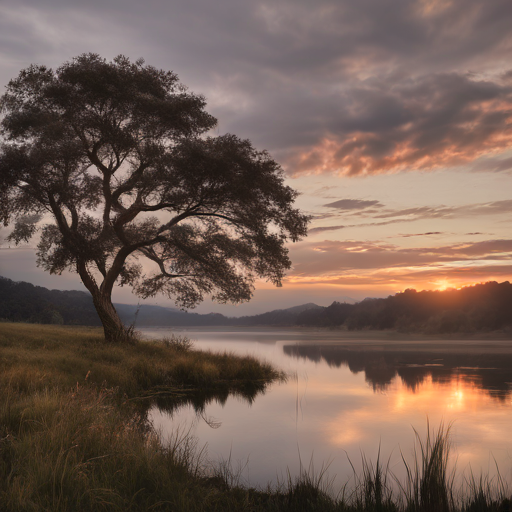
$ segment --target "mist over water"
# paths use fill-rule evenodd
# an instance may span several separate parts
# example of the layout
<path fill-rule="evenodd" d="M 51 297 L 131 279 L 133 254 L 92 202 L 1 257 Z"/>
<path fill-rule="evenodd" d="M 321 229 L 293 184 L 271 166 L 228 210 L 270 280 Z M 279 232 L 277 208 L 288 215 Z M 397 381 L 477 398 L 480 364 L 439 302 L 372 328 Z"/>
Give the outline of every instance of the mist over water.
<path fill-rule="evenodd" d="M 240 397 L 225 397 L 211 402 L 200 412 L 192 405 L 185 405 L 169 413 L 154 408 L 150 414 L 156 428 L 160 430 L 164 439 L 177 428 L 188 430 L 197 437 L 199 446 L 206 446 L 208 457 L 212 461 L 230 460 L 234 469 L 240 468 L 242 481 L 252 486 L 265 486 L 299 474 L 301 466 L 313 465 L 316 472 L 329 463 L 328 473 L 340 486 L 353 476 L 352 463 L 357 471 L 361 465 L 361 453 L 375 462 L 380 446 L 381 460 L 389 461 L 391 471 L 401 479 L 404 475 L 403 457 L 412 460 L 415 440 L 413 427 L 424 438 L 428 420 L 431 427 L 451 425 L 452 463 L 457 465 L 458 473 L 468 472 L 470 467 L 474 474 L 496 474 L 496 463 L 503 478 L 512 479 L 512 343 L 508 341 L 428 341 L 367 338 L 360 334 L 349 340 L 346 333 L 279 330 L 183 330 L 173 332 L 186 335 L 194 340 L 196 348 L 255 355 L 290 373 L 287 383 L 273 385 L 266 393 L 257 395 L 252 404 Z M 164 337 L 166 330 L 147 329 L 144 334 L 153 337 Z"/>

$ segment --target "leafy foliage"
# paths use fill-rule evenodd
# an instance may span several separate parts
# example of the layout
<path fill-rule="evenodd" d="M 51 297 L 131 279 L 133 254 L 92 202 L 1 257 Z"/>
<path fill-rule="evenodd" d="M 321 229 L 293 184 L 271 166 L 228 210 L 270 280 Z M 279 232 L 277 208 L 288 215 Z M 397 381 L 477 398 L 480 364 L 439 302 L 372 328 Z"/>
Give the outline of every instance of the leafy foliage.
<path fill-rule="evenodd" d="M 205 109 L 204 97 L 188 92 L 174 73 L 148 66 L 141 60 L 133 63 L 121 55 L 109 63 L 95 54 L 83 54 L 54 71 L 43 66 L 30 66 L 9 82 L 6 93 L 1 99 L 3 144 L 0 151 L 0 182 L 1 216 L 4 223 L 16 222 L 11 238 L 16 242 L 29 239 L 36 231 L 37 216 L 54 219 L 41 228 L 37 263 L 48 272 L 59 274 L 67 269 L 77 272 L 92 295 L 108 339 L 123 328 L 110 301 L 114 284 L 130 285 L 143 298 L 165 293 L 183 307 L 192 307 L 209 295 L 219 302 L 240 302 L 250 299 L 256 277 L 264 278 L 278 286 L 290 264 L 285 241 L 296 241 L 306 234 L 308 218 L 292 206 L 297 193 L 285 184 L 281 167 L 265 152 L 255 150 L 250 142 L 229 134 L 216 137 L 204 136 L 217 122 Z M 153 266 L 148 272 L 138 260 L 147 259 Z"/>

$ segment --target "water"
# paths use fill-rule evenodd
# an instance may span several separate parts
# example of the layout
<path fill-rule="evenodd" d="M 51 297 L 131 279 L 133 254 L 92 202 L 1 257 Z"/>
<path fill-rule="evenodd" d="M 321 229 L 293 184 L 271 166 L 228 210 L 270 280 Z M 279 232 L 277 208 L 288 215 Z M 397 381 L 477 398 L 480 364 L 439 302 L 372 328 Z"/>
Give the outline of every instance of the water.
<path fill-rule="evenodd" d="M 230 461 L 234 469 L 239 469 L 244 484 L 262 487 L 299 475 L 301 466 L 308 468 L 312 463 L 315 474 L 328 464 L 328 474 L 339 487 L 353 476 L 352 463 L 357 471 L 361 468 L 361 453 L 375 463 L 380 445 L 381 457 L 397 477 L 403 478 L 405 474 L 402 457 L 412 460 L 415 441 L 414 428 L 424 440 L 428 421 L 432 427 L 451 425 L 453 460 L 459 474 L 496 474 L 497 465 L 503 478 L 512 480 L 512 341 L 475 341 L 443 342 L 402 340 L 358 334 L 351 340 L 346 333 L 281 330 L 175 330 L 192 338 L 197 348 L 254 355 L 268 361 L 292 375 L 286 383 L 274 385 L 251 404 L 232 396 L 224 403 L 212 402 L 200 416 L 188 405 L 170 414 L 153 409 L 150 416 L 164 438 L 177 428 L 188 429 L 197 437 L 200 446 L 206 445 L 208 459 L 215 461 Z M 166 330 L 147 330 L 145 335 L 162 338 Z"/>

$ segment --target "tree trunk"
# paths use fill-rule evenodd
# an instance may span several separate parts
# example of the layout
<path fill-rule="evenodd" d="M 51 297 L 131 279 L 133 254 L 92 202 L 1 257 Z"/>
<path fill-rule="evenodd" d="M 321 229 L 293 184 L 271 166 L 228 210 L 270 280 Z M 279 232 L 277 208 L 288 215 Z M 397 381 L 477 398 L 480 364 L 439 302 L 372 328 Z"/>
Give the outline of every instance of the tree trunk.
<path fill-rule="evenodd" d="M 110 297 L 105 296 L 101 294 L 93 294 L 93 302 L 104 329 L 105 341 L 110 342 L 123 342 L 128 340 L 128 331 L 121 321 L 116 310 L 111 301 Z"/>

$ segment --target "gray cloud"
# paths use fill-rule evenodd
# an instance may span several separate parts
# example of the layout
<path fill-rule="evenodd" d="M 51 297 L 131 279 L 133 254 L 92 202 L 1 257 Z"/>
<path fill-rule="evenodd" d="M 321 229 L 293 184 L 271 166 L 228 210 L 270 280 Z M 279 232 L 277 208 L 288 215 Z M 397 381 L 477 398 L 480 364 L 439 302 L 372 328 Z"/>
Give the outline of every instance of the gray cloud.
<path fill-rule="evenodd" d="M 420 207 L 397 210 L 390 210 L 374 215 L 373 218 L 391 218 L 402 217 L 415 219 L 436 218 L 445 218 L 464 217 L 488 215 L 495 215 L 508 214 L 512 212 L 512 200 L 501 200 L 492 202 L 446 207 L 448 206 L 428 207 Z"/>
<path fill-rule="evenodd" d="M 491 157 L 482 159 L 471 166 L 471 169 L 475 171 L 480 171 L 503 172 L 508 172 L 512 171 L 512 157 L 506 158 L 496 158 Z"/>
<path fill-rule="evenodd" d="M 379 201 L 375 200 L 369 200 L 347 199 L 342 199 L 337 201 L 323 205 L 326 207 L 333 208 L 341 210 L 360 210 L 365 209 L 372 206 L 381 207 L 383 206 Z"/>
<path fill-rule="evenodd" d="M 512 146 L 512 86 L 490 80 L 477 80 L 470 76 L 457 73 L 443 73 L 405 79 L 398 84 L 388 78 L 377 79 L 345 91 L 345 99 L 339 103 L 345 107 L 344 113 L 338 106 L 338 112 L 323 120 L 324 133 L 316 135 L 319 141 L 314 147 L 305 148 L 297 155 L 290 156 L 289 165 L 297 172 L 333 172 L 346 175 L 369 174 L 402 170 L 427 169 L 460 165 L 474 160 L 492 151 L 505 151 Z"/>
<path fill-rule="evenodd" d="M 510 146 L 512 136 L 510 118 L 511 92 L 510 71 L 512 5 L 509 0 L 422 1 L 390 0 L 318 0 L 314 5 L 308 0 L 285 0 L 281 2 L 221 0 L 183 0 L 136 2 L 132 0 L 116 0 L 83 2 L 59 0 L 5 0 L 0 7 L 1 83 L 34 61 L 55 66 L 81 52 L 94 51 L 111 58 L 118 53 L 145 58 L 151 64 L 176 71 L 189 87 L 206 95 L 212 112 L 220 118 L 219 132 L 231 131 L 255 141 L 256 146 L 269 149 L 292 172 L 333 172 L 355 174 L 455 165 Z"/>
<path fill-rule="evenodd" d="M 350 226 L 340 225 L 337 225 L 333 226 L 327 226 L 310 228 L 308 231 L 309 234 L 318 233 L 329 231 L 341 230 L 347 227 L 352 227 Z"/>
<path fill-rule="evenodd" d="M 314 220 L 319 220 L 327 218 L 353 218 L 356 216 L 363 218 L 376 219 L 372 222 L 365 222 L 354 224 L 350 224 L 326 226 L 316 226 L 309 229 L 309 234 L 338 230 L 346 228 L 379 226 L 397 223 L 412 222 L 418 221 L 424 219 L 449 219 L 467 217 L 498 215 L 508 214 L 512 213 L 512 200 L 502 200 L 485 203 L 481 203 L 458 206 L 426 206 L 402 209 L 372 210 L 362 210 L 343 215 L 333 215 L 328 214 L 316 216 Z M 437 232 L 425 234 L 439 234 Z M 381 221 L 377 219 L 390 219 Z M 467 233 L 470 234 L 481 234 L 479 233 Z"/>
<path fill-rule="evenodd" d="M 405 234 L 397 235 L 400 237 L 405 238 L 414 237 L 425 236 L 442 235 L 446 233 L 440 232 L 425 232 L 427 233 L 421 233 Z"/>
<path fill-rule="evenodd" d="M 408 222 L 412 222 L 418 219 L 397 219 L 381 222 L 375 222 L 355 224 L 328 226 L 310 228 L 308 231 L 309 234 L 338 230 L 346 228 L 352 228 L 356 227 L 358 228 L 365 227 L 380 226 L 398 223 Z"/>

